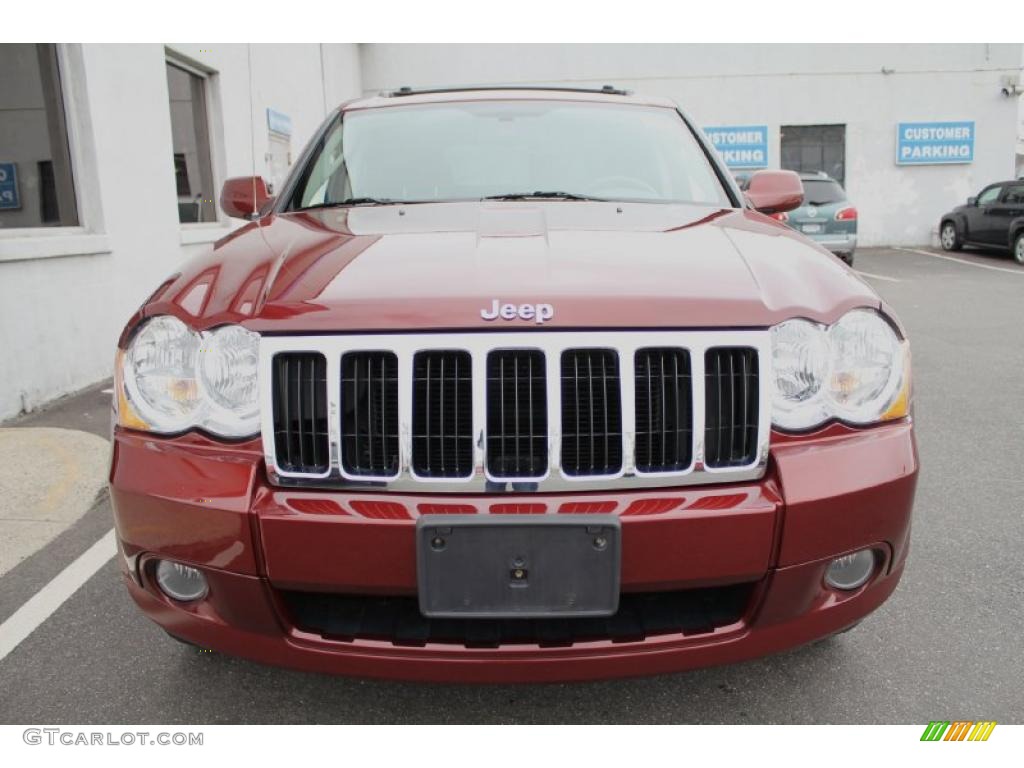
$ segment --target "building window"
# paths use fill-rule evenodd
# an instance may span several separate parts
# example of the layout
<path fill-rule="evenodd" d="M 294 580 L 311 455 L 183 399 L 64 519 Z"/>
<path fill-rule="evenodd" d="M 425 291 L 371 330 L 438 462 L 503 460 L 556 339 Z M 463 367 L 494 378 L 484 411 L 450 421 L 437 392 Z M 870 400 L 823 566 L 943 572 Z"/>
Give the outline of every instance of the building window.
<path fill-rule="evenodd" d="M 34 227 L 75 226 L 79 224 L 56 46 L 51 44 L 0 44 L 0 229 Z"/>
<path fill-rule="evenodd" d="M 800 172 L 824 172 L 845 186 L 845 125 L 810 125 L 806 126 L 781 126 L 781 168 Z"/>
<path fill-rule="evenodd" d="M 211 159 L 209 122 L 207 111 L 206 78 L 169 61 L 166 65 L 173 146 L 173 161 L 178 199 L 178 215 L 180 223 L 216 222 L 215 193 Z"/>

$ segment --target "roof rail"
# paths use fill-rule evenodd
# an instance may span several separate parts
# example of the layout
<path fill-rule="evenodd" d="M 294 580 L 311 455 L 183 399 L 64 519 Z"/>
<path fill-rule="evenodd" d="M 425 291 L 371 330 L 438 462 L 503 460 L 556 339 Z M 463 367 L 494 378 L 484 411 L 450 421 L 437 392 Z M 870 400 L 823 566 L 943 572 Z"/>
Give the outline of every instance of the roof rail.
<path fill-rule="evenodd" d="M 451 93 L 473 91 L 509 91 L 530 90 L 606 94 L 625 96 L 631 95 L 633 91 L 609 85 L 598 87 L 555 85 L 535 85 L 524 84 L 520 85 L 479 85 L 451 86 L 416 88 L 409 86 L 402 86 L 394 90 L 381 92 L 381 96 L 392 97 L 400 97 L 425 94 Z"/>

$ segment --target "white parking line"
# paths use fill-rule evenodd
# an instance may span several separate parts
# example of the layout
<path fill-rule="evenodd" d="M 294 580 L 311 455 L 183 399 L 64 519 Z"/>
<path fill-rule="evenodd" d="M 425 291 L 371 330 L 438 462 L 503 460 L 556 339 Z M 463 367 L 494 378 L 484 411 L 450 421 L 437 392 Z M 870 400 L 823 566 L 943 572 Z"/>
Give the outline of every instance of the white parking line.
<path fill-rule="evenodd" d="M 973 267 L 995 271 L 1020 275 L 1024 275 L 1024 270 L 992 266 L 933 252 L 910 248 L 897 247 L 896 250 L 923 255 L 954 262 Z"/>
<path fill-rule="evenodd" d="M 856 274 L 860 275 L 860 276 L 878 280 L 897 283 L 902 282 L 901 280 L 896 278 L 857 270 L 855 270 Z"/>
<path fill-rule="evenodd" d="M 0 660 L 2 660 L 47 619 L 90 578 L 116 554 L 115 533 L 111 530 L 68 566 L 23 605 L 0 626 Z"/>

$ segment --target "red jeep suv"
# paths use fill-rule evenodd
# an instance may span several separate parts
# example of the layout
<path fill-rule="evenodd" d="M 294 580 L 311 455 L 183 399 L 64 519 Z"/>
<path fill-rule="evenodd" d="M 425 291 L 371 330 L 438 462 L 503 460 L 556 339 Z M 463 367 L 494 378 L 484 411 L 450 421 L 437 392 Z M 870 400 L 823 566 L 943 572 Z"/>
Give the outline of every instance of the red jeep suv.
<path fill-rule="evenodd" d="M 851 628 L 892 594 L 905 567 L 918 462 L 911 420 L 911 354 L 895 315 L 855 273 L 768 215 L 798 207 L 804 193 L 795 173 L 765 170 L 741 193 L 703 136 L 672 102 L 605 89 L 405 89 L 347 103 L 328 117 L 272 199 L 261 177 L 227 180 L 220 202 L 226 213 L 249 221 L 163 283 L 130 320 L 118 344 L 111 484 L 124 583 L 143 612 L 177 639 L 261 662 L 348 675 L 443 681 L 548 681 L 661 673 L 746 659 L 800 645 Z"/>

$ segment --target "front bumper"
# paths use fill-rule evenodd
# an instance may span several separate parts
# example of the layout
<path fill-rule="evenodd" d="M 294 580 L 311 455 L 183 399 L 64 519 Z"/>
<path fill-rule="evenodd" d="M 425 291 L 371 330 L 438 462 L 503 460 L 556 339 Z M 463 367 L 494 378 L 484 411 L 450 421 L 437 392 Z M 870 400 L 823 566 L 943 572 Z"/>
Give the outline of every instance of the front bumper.
<path fill-rule="evenodd" d="M 857 243 L 857 233 L 823 233 L 821 234 L 807 234 L 803 235 L 836 255 L 852 255 L 856 249 Z"/>
<path fill-rule="evenodd" d="M 911 511 L 918 469 L 912 426 L 906 422 L 856 432 L 836 426 L 811 439 L 775 442 L 767 475 L 757 482 L 639 492 L 465 496 L 337 493 L 276 488 L 267 483 L 257 445 L 226 449 L 194 435 L 165 441 L 123 431 L 116 432 L 111 487 L 124 576 L 131 596 L 147 615 L 172 634 L 204 647 L 270 664 L 348 675 L 437 681 L 504 682 L 574 680 L 660 673 L 743 660 L 797 646 L 848 628 L 880 605 L 896 587 L 907 555 Z M 347 595 L 408 596 L 416 590 L 414 532 L 417 515 L 446 512 L 488 514 L 616 514 L 622 521 L 622 589 L 627 593 L 681 591 L 748 584 L 749 598 L 735 619 L 700 632 L 647 633 L 633 640 L 596 639 L 565 644 L 517 643 L 484 648 L 449 642 L 404 643 L 381 637 L 338 638 L 299 626 L 284 596 L 295 591 Z M 210 582 L 210 597 L 191 605 L 174 604 L 154 587 L 147 565 L 157 555 L 202 567 Z M 858 591 L 840 592 L 824 587 L 823 573 L 833 557 L 867 546 L 880 556 L 875 575 Z"/>

